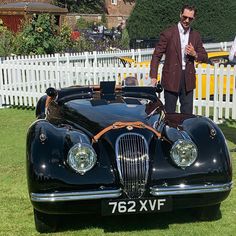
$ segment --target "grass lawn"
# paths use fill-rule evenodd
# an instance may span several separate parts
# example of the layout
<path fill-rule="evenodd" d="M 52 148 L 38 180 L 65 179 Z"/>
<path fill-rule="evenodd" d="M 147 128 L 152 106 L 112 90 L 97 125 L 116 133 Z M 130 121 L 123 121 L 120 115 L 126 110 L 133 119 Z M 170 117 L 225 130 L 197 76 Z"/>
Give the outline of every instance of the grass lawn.
<path fill-rule="evenodd" d="M 33 110 L 7 109 L 0 109 L 0 181 L 1 185 L 0 198 L 0 235 L 39 235 L 36 231 L 34 226 L 33 213 L 27 190 L 27 186 L 25 168 L 25 144 L 27 129 L 31 123 L 35 119 Z M 59 232 L 52 235 L 88 235 L 126 236 L 135 235 L 139 236 L 160 235 L 170 236 L 183 235 L 193 236 L 200 235 L 217 235 L 224 236 L 236 235 L 236 188 L 233 188 L 229 197 L 222 203 L 221 208 L 222 218 L 216 221 L 210 222 L 199 222 L 195 220 L 188 210 L 160 214 L 148 215 L 113 217 L 87 216 L 73 217 L 66 217 L 66 223 L 61 228 Z M 236 122 L 231 121 L 227 121 L 220 125 L 224 133 L 228 142 L 229 148 L 232 149 L 236 147 Z M 236 152 L 231 152 L 234 170 L 236 169 Z M 236 181 L 236 175 L 234 171 L 234 181 Z"/>

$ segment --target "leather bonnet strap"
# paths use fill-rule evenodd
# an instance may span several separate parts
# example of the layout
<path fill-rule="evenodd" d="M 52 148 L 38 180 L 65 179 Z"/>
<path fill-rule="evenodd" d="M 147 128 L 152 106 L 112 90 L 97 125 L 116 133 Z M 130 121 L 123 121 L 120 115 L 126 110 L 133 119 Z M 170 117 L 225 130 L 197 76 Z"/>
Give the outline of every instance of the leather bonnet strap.
<path fill-rule="evenodd" d="M 107 127 L 102 130 L 92 138 L 93 142 L 98 142 L 99 138 L 103 135 L 109 131 L 113 129 L 120 129 L 126 127 L 128 128 L 126 129 L 139 128 L 144 128 L 149 130 L 155 134 L 158 138 L 162 138 L 161 133 L 156 130 L 150 126 L 143 123 L 144 122 L 137 121 L 135 122 L 116 122 L 113 124 Z"/>

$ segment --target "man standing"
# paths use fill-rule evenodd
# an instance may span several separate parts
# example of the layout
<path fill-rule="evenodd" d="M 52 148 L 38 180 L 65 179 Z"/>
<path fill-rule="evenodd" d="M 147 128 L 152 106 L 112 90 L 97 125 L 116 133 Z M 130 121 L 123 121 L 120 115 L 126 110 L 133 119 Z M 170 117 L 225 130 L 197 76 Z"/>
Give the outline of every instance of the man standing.
<path fill-rule="evenodd" d="M 196 86 L 196 80 L 194 62 L 195 60 L 201 62 L 207 62 L 208 57 L 201 40 L 200 34 L 190 28 L 190 25 L 195 18 L 196 14 L 196 10 L 195 6 L 185 5 L 182 8 L 180 15 L 180 22 L 176 25 L 168 29 L 161 33 L 159 42 L 157 44 L 153 53 L 150 68 L 150 76 L 152 80 L 152 85 L 156 85 L 159 64 L 163 54 L 165 54 L 165 59 L 162 74 L 161 83 L 164 89 L 165 107 L 166 112 L 171 113 L 175 112 L 178 97 L 180 101 L 180 109 L 181 113 L 187 113 L 191 114 L 193 111 L 193 90 Z"/>

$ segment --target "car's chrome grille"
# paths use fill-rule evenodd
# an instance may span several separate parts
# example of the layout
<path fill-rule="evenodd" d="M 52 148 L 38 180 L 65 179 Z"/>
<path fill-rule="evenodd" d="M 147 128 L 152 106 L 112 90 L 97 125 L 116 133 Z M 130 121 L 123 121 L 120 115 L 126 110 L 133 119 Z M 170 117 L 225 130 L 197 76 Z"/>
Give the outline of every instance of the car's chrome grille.
<path fill-rule="evenodd" d="M 116 142 L 116 153 L 117 163 L 121 181 L 123 185 L 125 192 L 129 198 L 140 198 L 145 190 L 145 188 L 148 176 L 149 164 L 149 156 L 148 145 L 146 139 L 142 135 L 135 133 L 122 134 L 124 135 L 119 136 Z"/>

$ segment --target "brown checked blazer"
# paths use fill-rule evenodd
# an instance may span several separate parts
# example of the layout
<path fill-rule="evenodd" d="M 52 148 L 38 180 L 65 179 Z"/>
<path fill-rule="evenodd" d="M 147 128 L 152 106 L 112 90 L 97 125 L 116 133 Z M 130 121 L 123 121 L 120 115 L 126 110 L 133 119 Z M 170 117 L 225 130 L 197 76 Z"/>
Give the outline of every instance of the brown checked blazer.
<path fill-rule="evenodd" d="M 161 59 L 163 54 L 165 54 L 165 59 L 162 74 L 161 83 L 164 89 L 173 92 L 179 92 L 182 70 L 181 46 L 179 33 L 177 24 L 161 33 L 159 42 L 157 44 L 153 53 L 150 68 L 150 78 L 157 78 L 158 68 Z M 208 57 L 203 45 L 200 35 L 198 32 L 191 29 L 189 36 L 189 43 L 191 42 L 197 54 L 197 61 L 202 62 L 207 62 Z M 194 57 L 187 55 L 185 71 L 186 85 L 186 90 L 189 91 L 193 90 L 196 86 L 196 81 L 194 61 Z"/>

